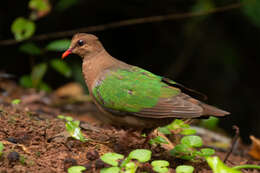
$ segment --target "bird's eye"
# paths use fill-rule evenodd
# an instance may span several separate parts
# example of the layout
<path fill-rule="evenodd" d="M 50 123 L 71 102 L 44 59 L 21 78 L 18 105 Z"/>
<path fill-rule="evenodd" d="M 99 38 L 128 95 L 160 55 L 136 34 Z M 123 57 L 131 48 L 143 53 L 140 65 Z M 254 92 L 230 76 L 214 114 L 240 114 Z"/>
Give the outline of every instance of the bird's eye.
<path fill-rule="evenodd" d="M 83 40 L 78 40 L 77 43 L 79 46 L 83 46 L 85 44 Z"/>

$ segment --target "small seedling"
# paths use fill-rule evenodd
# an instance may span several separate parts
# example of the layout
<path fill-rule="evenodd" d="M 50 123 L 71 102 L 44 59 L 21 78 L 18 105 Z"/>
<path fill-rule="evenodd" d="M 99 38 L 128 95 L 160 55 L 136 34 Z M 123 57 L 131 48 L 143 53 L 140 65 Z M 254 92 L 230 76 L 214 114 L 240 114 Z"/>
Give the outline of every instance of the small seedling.
<path fill-rule="evenodd" d="M 22 155 L 20 155 L 19 160 L 21 164 L 25 165 L 26 163 L 26 157 Z"/>
<path fill-rule="evenodd" d="M 176 168 L 176 173 L 193 173 L 194 169 L 194 167 L 189 165 L 181 165 Z"/>
<path fill-rule="evenodd" d="M 0 142 L 0 158 L 2 156 L 3 152 L 4 146 L 2 142 Z"/>
<path fill-rule="evenodd" d="M 242 169 L 259 169 L 260 171 L 260 166 L 256 165 L 242 165 L 236 166 L 231 168 L 224 164 L 219 158 L 220 157 L 214 156 L 216 157 L 207 157 L 206 160 L 208 164 L 213 171 L 215 173 L 243 173 L 239 170 Z"/>
<path fill-rule="evenodd" d="M 153 168 L 153 170 L 159 173 L 167 173 L 169 171 L 168 166 L 169 166 L 169 162 L 164 160 L 155 160 L 157 161 L 153 161 L 151 164 Z"/>
<path fill-rule="evenodd" d="M 120 168 L 118 167 L 111 167 L 107 168 L 104 168 L 100 170 L 100 173 L 119 173 L 120 172 Z"/>
<path fill-rule="evenodd" d="M 202 140 L 199 136 L 195 136 L 194 135 L 190 136 L 185 136 L 181 139 L 181 143 L 175 146 L 175 148 L 170 151 L 170 153 L 171 155 L 182 159 L 194 161 L 199 158 L 202 158 L 213 155 L 215 152 L 215 150 L 213 149 L 208 148 L 204 148 L 199 151 L 195 148 L 201 147 L 203 144 Z"/>
<path fill-rule="evenodd" d="M 18 105 L 21 101 L 20 99 L 14 99 L 14 101 L 13 99 L 11 103 L 14 105 Z"/>
<path fill-rule="evenodd" d="M 177 134 L 188 135 L 192 135 L 196 133 L 196 131 L 195 129 L 191 129 L 190 126 L 183 121 L 178 119 L 175 119 L 172 123 L 168 125 L 163 127 L 159 127 L 158 130 L 160 132 L 166 135 Z M 149 142 L 151 145 L 160 144 L 168 144 L 168 143 L 165 139 L 160 136 L 157 136 L 149 141 Z"/>
<path fill-rule="evenodd" d="M 173 133 L 171 132 L 175 133 L 179 133 L 183 135 L 192 135 L 196 133 L 196 130 L 190 128 L 190 126 L 183 121 L 178 119 L 175 119 L 172 123 L 166 126 L 158 128 L 158 131 L 164 134 L 168 134 L 169 135 Z"/>
<path fill-rule="evenodd" d="M 68 116 L 58 115 L 58 118 L 66 120 L 66 125 L 65 123 L 66 129 L 72 137 L 76 139 L 81 141 L 82 142 L 86 142 L 87 140 L 83 135 L 81 132 L 81 130 L 79 126 L 80 125 L 80 121 L 74 120 L 73 119 L 73 118 Z"/>
<path fill-rule="evenodd" d="M 207 119 L 203 120 L 201 120 L 200 125 L 201 126 L 211 130 L 217 129 L 218 128 L 219 118 L 211 116 Z"/>
<path fill-rule="evenodd" d="M 87 169 L 83 166 L 73 166 L 69 168 L 68 169 L 68 173 L 81 173 L 85 170 Z"/>
<path fill-rule="evenodd" d="M 152 151 L 144 149 L 137 149 L 130 152 L 130 154 L 125 158 L 125 160 L 123 155 L 115 153 L 107 153 L 102 156 L 101 155 L 101 160 L 106 163 L 112 166 L 113 167 L 105 168 L 101 169 L 101 173 L 117 173 L 121 172 L 128 173 L 135 173 L 139 165 L 132 160 L 136 160 L 140 163 L 143 163 L 148 162 L 151 158 Z M 121 159 L 124 159 L 122 163 L 119 166 L 119 160 L 123 160 Z"/>
<path fill-rule="evenodd" d="M 168 144 L 168 143 L 163 137 L 159 136 L 158 136 L 154 138 L 149 140 L 149 144 L 153 145 L 156 144 Z"/>

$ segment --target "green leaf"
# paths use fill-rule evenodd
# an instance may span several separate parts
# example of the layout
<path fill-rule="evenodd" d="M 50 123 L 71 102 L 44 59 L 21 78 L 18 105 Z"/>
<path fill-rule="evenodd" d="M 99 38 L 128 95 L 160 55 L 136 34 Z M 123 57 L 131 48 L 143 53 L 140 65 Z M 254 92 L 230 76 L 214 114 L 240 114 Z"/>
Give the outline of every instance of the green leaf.
<path fill-rule="evenodd" d="M 169 162 L 164 160 L 156 160 L 151 163 L 151 164 L 153 168 L 154 171 L 160 173 L 167 173 L 168 171 Z"/>
<path fill-rule="evenodd" d="M 46 47 L 47 50 L 52 51 L 64 51 L 68 49 L 70 45 L 70 40 L 66 39 L 61 39 L 63 40 L 56 40 L 49 43 Z"/>
<path fill-rule="evenodd" d="M 259 27 L 260 27 L 260 1 L 258 0 L 242 0 L 243 4 L 242 9 L 244 13 L 253 24 Z"/>
<path fill-rule="evenodd" d="M 21 77 L 19 81 L 20 85 L 26 88 L 32 88 L 33 86 L 31 76 L 27 75 L 25 75 Z"/>
<path fill-rule="evenodd" d="M 48 9 L 48 5 L 47 1 L 43 0 L 30 0 L 29 3 L 29 8 L 34 9 L 38 11 L 44 11 Z"/>
<path fill-rule="evenodd" d="M 135 159 L 142 163 L 149 161 L 151 158 L 151 154 L 153 153 L 149 150 L 143 149 L 137 149 L 135 150 L 134 150 L 131 152 L 130 153 L 128 157 L 128 158 L 133 159 Z"/>
<path fill-rule="evenodd" d="M 163 127 L 159 127 L 158 130 L 158 131 L 164 134 L 169 134 L 167 135 L 171 134 L 171 133 L 167 126 Z"/>
<path fill-rule="evenodd" d="M 187 165 L 181 165 L 176 168 L 176 173 L 193 173 L 194 169 L 194 167 Z"/>
<path fill-rule="evenodd" d="M 63 115 L 58 115 L 57 118 L 61 119 L 65 119 L 65 116 Z"/>
<path fill-rule="evenodd" d="M 180 134 L 185 135 L 191 135 L 196 134 L 196 130 L 194 129 L 183 129 Z"/>
<path fill-rule="evenodd" d="M 14 101 L 13 99 L 11 103 L 14 105 L 18 105 L 21 101 L 20 99 L 14 99 Z"/>
<path fill-rule="evenodd" d="M 66 77 L 71 77 L 72 73 L 71 69 L 70 68 L 66 63 L 65 61 L 61 61 L 60 59 L 54 59 L 52 60 L 51 61 L 51 66 L 57 71 L 61 74 L 65 76 Z"/>
<path fill-rule="evenodd" d="M 213 9 L 214 9 L 214 5 L 212 0 L 200 0 L 196 3 L 197 4 L 193 6 L 192 11 L 195 12 L 202 12 L 209 11 Z"/>
<path fill-rule="evenodd" d="M 184 123 L 184 121 L 177 119 L 175 119 L 172 123 L 167 126 L 168 128 L 168 129 L 172 130 L 176 130 L 182 128 L 189 128 L 190 126 L 189 125 Z"/>
<path fill-rule="evenodd" d="M 42 79 L 47 70 L 47 65 L 46 63 L 42 63 L 40 64 L 39 64 L 33 67 L 31 76 L 32 80 L 32 84 L 35 89 L 39 84 L 40 83 L 42 82 Z"/>
<path fill-rule="evenodd" d="M 174 149 L 170 150 L 170 154 L 173 156 L 177 156 L 181 154 L 189 154 L 191 152 L 190 149 L 189 145 L 183 144 L 179 144 L 175 146 Z"/>
<path fill-rule="evenodd" d="M 158 136 L 154 138 L 149 140 L 149 142 L 151 145 L 155 144 L 159 144 L 163 143 L 164 144 L 168 144 L 168 143 L 163 137 L 159 136 Z"/>
<path fill-rule="evenodd" d="M 120 168 L 118 167 L 111 167 L 107 168 L 102 168 L 100 171 L 100 173 L 119 173 L 120 172 Z"/>
<path fill-rule="evenodd" d="M 29 38 L 34 34 L 36 26 L 35 28 L 35 26 L 34 22 L 31 21 L 27 19 L 20 17 L 16 19 L 15 20 L 12 24 L 11 28 L 11 32 L 12 31 L 14 35 L 16 40 L 19 41 L 21 41 Z"/>
<path fill-rule="evenodd" d="M 86 139 L 81 132 L 81 130 L 79 126 L 79 123 L 81 122 L 77 121 L 67 121 L 66 125 L 66 129 L 70 134 L 72 137 L 76 139 L 81 141 L 82 142 L 86 142 Z"/>
<path fill-rule="evenodd" d="M 130 162 L 125 165 L 125 169 L 124 173 L 135 173 L 137 169 L 138 166 L 133 162 Z"/>
<path fill-rule="evenodd" d="M 191 154 L 193 155 L 185 155 L 178 157 L 184 160 L 194 160 L 195 159 L 195 155 Z M 191 153 L 192 153 L 192 152 L 191 151 Z"/>
<path fill-rule="evenodd" d="M 73 118 L 69 116 L 59 115 L 56 117 L 60 119 L 65 119 L 67 121 L 73 121 Z M 78 125 L 79 127 L 79 124 Z"/>
<path fill-rule="evenodd" d="M 210 118 L 203 120 L 200 122 L 200 126 L 202 126 L 208 129 L 212 129 L 212 130 L 217 128 L 219 122 L 219 118 L 218 118 L 211 116 L 210 117 Z"/>
<path fill-rule="evenodd" d="M 123 159 L 124 157 L 123 155 L 115 153 L 108 153 L 104 154 L 102 157 L 101 155 L 101 160 L 110 165 L 114 166 L 118 166 L 118 160 Z"/>
<path fill-rule="evenodd" d="M 81 173 L 85 170 L 87 169 L 83 166 L 73 166 L 69 168 L 68 169 L 68 173 Z"/>
<path fill-rule="evenodd" d="M 191 147 L 201 147 L 203 144 L 201 137 L 197 136 L 185 136 L 181 139 L 181 143 L 184 144 L 185 144 Z"/>
<path fill-rule="evenodd" d="M 59 0 L 59 1 L 56 6 L 56 9 L 61 11 L 66 9 L 76 4 L 77 2 L 78 4 L 78 0 Z"/>
<path fill-rule="evenodd" d="M 4 146 L 2 142 L 0 142 L 0 158 L 3 152 Z"/>
<path fill-rule="evenodd" d="M 37 88 L 40 90 L 47 91 L 45 92 L 50 92 L 52 90 L 50 86 L 46 83 L 42 81 L 41 81 L 38 86 Z"/>
<path fill-rule="evenodd" d="M 43 53 L 41 49 L 33 43 L 26 43 L 22 44 L 19 48 L 19 50 L 30 55 L 39 55 Z"/>
<path fill-rule="evenodd" d="M 201 148 L 199 155 L 203 157 L 207 157 L 212 155 L 215 154 L 215 150 L 210 148 L 203 148 L 202 150 Z"/>
<path fill-rule="evenodd" d="M 208 164 L 213 171 L 213 173 L 241 173 L 241 171 L 231 168 L 230 168 L 223 163 L 217 156 L 213 157 L 207 157 L 206 160 Z"/>

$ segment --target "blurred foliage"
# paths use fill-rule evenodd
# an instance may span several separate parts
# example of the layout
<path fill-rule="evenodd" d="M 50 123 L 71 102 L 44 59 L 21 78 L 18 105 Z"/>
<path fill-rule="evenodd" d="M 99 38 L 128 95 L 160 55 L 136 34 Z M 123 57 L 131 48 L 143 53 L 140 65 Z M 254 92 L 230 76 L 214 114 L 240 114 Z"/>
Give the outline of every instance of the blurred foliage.
<path fill-rule="evenodd" d="M 70 44 L 70 40 L 66 39 L 61 39 L 63 40 L 57 40 L 53 41 L 46 46 L 46 49 L 50 51 L 64 51 L 68 49 Z"/>
<path fill-rule="evenodd" d="M 35 31 L 35 27 L 36 27 L 34 23 L 31 21 L 22 17 L 20 17 L 16 19 L 13 23 L 11 27 L 11 29 L 14 35 L 16 40 L 21 41 L 29 38 L 33 35 Z"/>
<path fill-rule="evenodd" d="M 249 19 L 252 23 L 259 27 L 260 27 L 260 1 L 258 0 L 243 0 L 244 5 L 243 7 L 243 11 L 245 14 Z"/>
<path fill-rule="evenodd" d="M 202 12 L 211 10 L 215 8 L 215 6 L 212 0 L 200 0 L 192 7 L 192 11 L 195 12 Z"/>
<path fill-rule="evenodd" d="M 48 9 L 49 7 L 48 1 L 42 0 L 30 0 L 29 3 L 29 7 L 32 9 L 40 11 L 44 11 Z"/>
<path fill-rule="evenodd" d="M 20 51 L 30 55 L 36 56 L 34 55 L 41 55 L 43 52 L 38 46 L 33 43 L 29 42 L 22 44 L 19 48 Z"/>
<path fill-rule="evenodd" d="M 219 118 L 211 116 L 207 119 L 203 120 L 201 120 L 200 125 L 201 126 L 202 126 L 208 129 L 212 130 L 216 130 L 218 128 Z"/>
<path fill-rule="evenodd" d="M 78 0 L 61 0 L 57 3 L 56 8 L 56 9 L 61 11 L 64 10 L 65 10 L 74 5 L 78 3 Z"/>
<path fill-rule="evenodd" d="M 61 59 L 54 59 L 52 60 L 51 61 L 51 66 L 61 74 L 65 76 L 66 77 L 71 77 L 72 73 L 71 69 L 70 68 L 65 62 L 60 60 Z"/>

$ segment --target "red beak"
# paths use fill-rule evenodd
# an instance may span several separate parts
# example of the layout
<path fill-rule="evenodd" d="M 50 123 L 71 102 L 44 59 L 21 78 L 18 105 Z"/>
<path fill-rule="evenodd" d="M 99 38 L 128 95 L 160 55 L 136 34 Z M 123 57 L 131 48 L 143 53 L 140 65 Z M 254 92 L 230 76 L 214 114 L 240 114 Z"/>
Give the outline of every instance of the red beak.
<path fill-rule="evenodd" d="M 62 59 L 63 59 L 68 56 L 68 55 L 72 53 L 72 49 L 70 48 L 62 54 Z"/>

